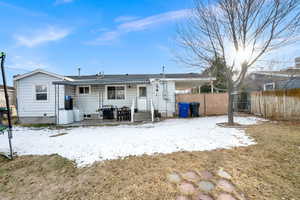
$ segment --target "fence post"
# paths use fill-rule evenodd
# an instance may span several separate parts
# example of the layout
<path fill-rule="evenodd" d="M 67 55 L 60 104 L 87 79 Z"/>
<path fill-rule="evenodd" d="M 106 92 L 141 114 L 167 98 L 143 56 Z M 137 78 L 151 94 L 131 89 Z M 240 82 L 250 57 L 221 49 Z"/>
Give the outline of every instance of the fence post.
<path fill-rule="evenodd" d="M 287 91 L 286 88 L 283 96 L 283 118 L 286 119 L 286 97 Z"/>
<path fill-rule="evenodd" d="M 266 97 L 262 91 L 262 95 L 264 104 L 264 114 L 265 112 L 264 117 L 267 118 L 267 108 L 266 101 Z"/>
<path fill-rule="evenodd" d="M 206 117 L 206 94 L 204 92 L 204 114 Z"/>

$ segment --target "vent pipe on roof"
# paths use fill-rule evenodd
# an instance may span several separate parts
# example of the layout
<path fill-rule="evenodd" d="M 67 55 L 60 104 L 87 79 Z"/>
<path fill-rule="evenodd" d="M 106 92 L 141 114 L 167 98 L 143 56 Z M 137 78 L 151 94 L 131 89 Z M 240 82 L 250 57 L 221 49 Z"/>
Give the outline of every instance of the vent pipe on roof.
<path fill-rule="evenodd" d="M 78 76 L 82 75 L 81 74 L 81 69 L 82 68 L 78 67 Z"/>
<path fill-rule="evenodd" d="M 295 67 L 300 69 L 300 57 L 296 57 L 298 58 L 295 58 Z"/>
<path fill-rule="evenodd" d="M 97 79 L 104 78 L 104 72 L 99 72 L 96 74 L 97 78 Z"/>

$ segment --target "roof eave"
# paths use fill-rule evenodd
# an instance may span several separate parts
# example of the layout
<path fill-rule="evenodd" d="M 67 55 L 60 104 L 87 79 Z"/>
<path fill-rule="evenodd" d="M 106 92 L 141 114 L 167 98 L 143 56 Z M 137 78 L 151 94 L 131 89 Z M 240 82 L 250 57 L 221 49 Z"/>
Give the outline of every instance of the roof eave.
<path fill-rule="evenodd" d="M 55 77 L 60 79 L 69 81 L 73 81 L 73 79 L 61 75 L 46 71 L 42 69 L 38 69 L 24 74 L 22 75 L 17 76 L 12 79 L 15 81 L 17 81 L 22 79 L 33 75 L 39 73 L 47 74 L 47 75 Z"/>

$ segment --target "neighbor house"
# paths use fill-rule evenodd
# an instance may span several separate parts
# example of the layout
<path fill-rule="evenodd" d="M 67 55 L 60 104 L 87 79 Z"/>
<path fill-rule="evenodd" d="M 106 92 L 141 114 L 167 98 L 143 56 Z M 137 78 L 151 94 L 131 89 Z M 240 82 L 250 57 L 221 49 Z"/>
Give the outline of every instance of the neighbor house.
<path fill-rule="evenodd" d="M 40 69 L 37 70 L 21 75 L 14 76 L 14 82 L 16 90 L 17 98 L 18 115 L 21 123 L 70 123 L 73 121 L 61 122 L 62 117 L 68 115 L 69 110 L 76 110 L 77 116 L 79 112 L 79 120 L 88 119 L 98 119 L 100 110 L 107 107 L 116 108 L 128 108 L 138 116 L 138 113 L 149 113 L 155 111 L 162 116 L 173 117 L 176 113 L 176 100 L 175 96 L 177 92 L 206 84 L 212 84 L 215 78 L 206 76 L 196 73 L 172 74 L 138 74 L 108 75 L 100 74 L 84 76 L 63 76 Z M 137 120 L 139 118 L 132 115 Z M 70 98 L 72 106 L 70 107 Z"/>
<path fill-rule="evenodd" d="M 295 59 L 295 66 L 284 69 L 277 71 L 260 71 L 252 72 L 246 79 L 243 85 L 244 85 L 244 89 L 247 91 L 261 91 L 272 90 L 289 89 L 300 88 L 300 57 L 299 57 Z"/>
<path fill-rule="evenodd" d="M 14 87 L 8 86 L 7 85 L 7 89 L 9 100 L 9 102 L 11 106 L 14 105 L 15 105 L 15 91 Z M 0 107 L 6 107 L 6 102 L 4 90 L 4 86 L 2 85 L 0 85 Z"/>

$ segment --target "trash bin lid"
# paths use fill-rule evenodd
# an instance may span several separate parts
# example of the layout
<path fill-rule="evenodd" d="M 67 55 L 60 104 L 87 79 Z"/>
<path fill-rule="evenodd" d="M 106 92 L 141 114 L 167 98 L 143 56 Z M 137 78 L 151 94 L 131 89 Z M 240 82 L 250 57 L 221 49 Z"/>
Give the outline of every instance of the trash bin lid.
<path fill-rule="evenodd" d="M 177 104 L 182 105 L 189 105 L 191 103 L 184 102 L 180 102 Z"/>

